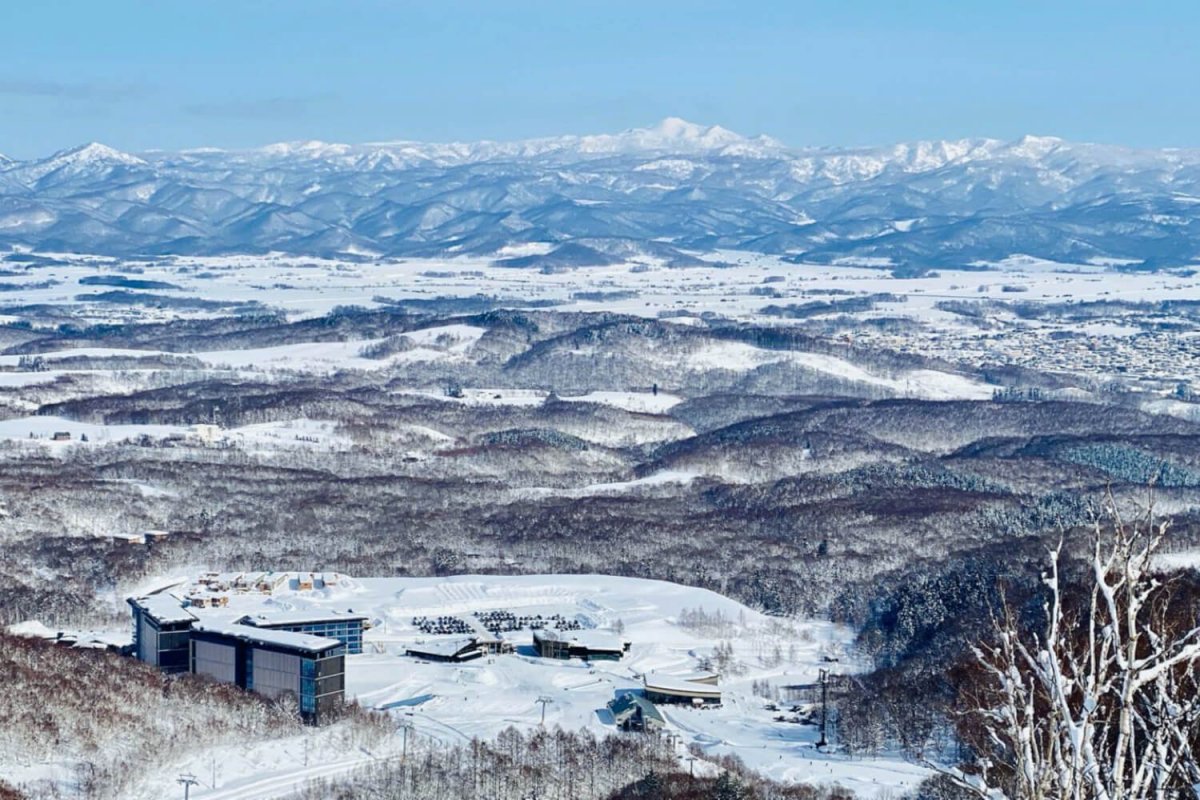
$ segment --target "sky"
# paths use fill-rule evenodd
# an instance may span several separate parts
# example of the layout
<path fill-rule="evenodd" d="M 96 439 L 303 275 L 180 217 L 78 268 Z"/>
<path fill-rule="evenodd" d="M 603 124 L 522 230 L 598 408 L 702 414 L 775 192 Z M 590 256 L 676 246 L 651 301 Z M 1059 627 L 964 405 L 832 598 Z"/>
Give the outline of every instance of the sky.
<path fill-rule="evenodd" d="M 0 153 L 26 159 L 92 140 L 130 151 L 206 146 L 251 147 L 279 141 L 502 140 L 569 133 L 614 132 L 675 116 L 752 135 L 765 133 L 794 146 L 852 146 L 968 136 L 1016 138 L 1027 133 L 1135 146 L 1200 146 L 1200 49 L 1192 46 L 1200 30 L 1200 2 L 905 0 L 738 0 L 604 0 L 382 2 L 378 0 L 144 0 L 4 0 L 0 5 Z"/>

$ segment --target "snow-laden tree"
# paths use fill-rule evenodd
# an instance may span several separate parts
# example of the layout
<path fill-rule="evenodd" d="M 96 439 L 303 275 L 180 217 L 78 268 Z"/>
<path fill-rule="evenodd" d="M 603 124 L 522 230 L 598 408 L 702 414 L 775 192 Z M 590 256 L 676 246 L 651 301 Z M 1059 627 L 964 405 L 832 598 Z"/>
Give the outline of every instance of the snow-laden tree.
<path fill-rule="evenodd" d="M 1190 603 L 1181 602 L 1155 567 L 1155 557 L 1167 533 L 1167 524 L 1155 518 L 1152 505 L 1131 520 L 1122 518 L 1111 501 L 1103 519 L 1095 522 L 1083 580 L 1072 584 L 1064 576 L 1065 563 L 1062 542 L 1049 553 L 1042 621 L 1037 632 L 1023 633 L 1012 608 L 1005 602 L 992 642 L 975 647 L 980 689 L 971 702 L 978 733 L 976 760 L 956 775 L 959 783 L 981 797 L 1029 800 L 1131 800 L 1200 796 L 1200 769 L 1196 755 L 1200 701 L 1197 666 L 1200 656 L 1200 629 Z"/>

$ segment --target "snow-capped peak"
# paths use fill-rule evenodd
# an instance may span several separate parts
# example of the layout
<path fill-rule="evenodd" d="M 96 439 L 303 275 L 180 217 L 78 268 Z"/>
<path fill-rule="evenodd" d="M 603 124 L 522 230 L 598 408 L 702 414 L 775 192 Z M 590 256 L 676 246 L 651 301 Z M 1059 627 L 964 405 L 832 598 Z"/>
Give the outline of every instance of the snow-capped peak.
<path fill-rule="evenodd" d="M 651 152 L 684 154 L 717 153 L 749 156 L 764 155 L 784 149 L 781 143 L 764 136 L 749 138 L 717 125 L 704 126 L 676 117 L 668 117 L 653 127 L 630 129 L 620 133 L 565 138 L 559 141 L 563 149 L 576 149 L 579 153 L 590 154 L 647 151 Z"/>
<path fill-rule="evenodd" d="M 633 129 L 616 136 L 636 146 L 657 149 L 716 150 L 727 146 L 748 142 L 747 138 L 718 125 L 704 126 L 676 117 L 667 117 L 654 127 Z"/>
<path fill-rule="evenodd" d="M 1065 144 L 1064 140 L 1056 137 L 1046 136 L 1025 135 L 1010 146 L 1010 153 L 1017 156 L 1032 159 L 1040 159 Z"/>
<path fill-rule="evenodd" d="M 353 145 L 311 141 L 281 142 L 250 151 L 249 155 L 284 160 L 314 160 L 335 162 L 343 166 L 370 169 L 382 166 L 396 168 L 422 162 L 430 162 L 443 165 L 467 163 L 497 158 L 523 158 L 593 156 L 644 152 L 690 154 L 717 153 L 754 156 L 785 150 L 781 143 L 768 137 L 748 138 L 717 125 L 705 126 L 670 116 L 653 127 L 629 129 L 616 134 L 570 135 L 509 141 L 493 141 L 430 143 L 402 139 Z"/>
<path fill-rule="evenodd" d="M 718 125 L 708 126 L 702 126 L 677 117 L 667 117 L 656 126 L 648 131 L 665 140 L 682 140 L 712 144 L 727 144 L 742 140 L 743 137 Z"/>
<path fill-rule="evenodd" d="M 283 142 L 272 144 L 261 148 L 258 152 L 267 156 L 288 157 L 325 158 L 343 156 L 353 149 L 351 145 L 325 142 L 317 140 L 308 140 L 306 141 Z"/>
<path fill-rule="evenodd" d="M 59 151 L 42 163 L 48 164 L 52 163 L 59 167 L 69 165 L 81 165 L 99 163 L 112 163 L 132 165 L 142 165 L 147 162 L 136 156 L 122 152 L 103 144 L 96 142 L 91 142 L 80 146 Z"/>
<path fill-rule="evenodd" d="M 147 166 L 146 162 L 138 157 L 95 142 L 58 151 L 46 159 L 18 164 L 9 170 L 9 174 L 16 176 L 20 180 L 30 184 L 52 175 L 67 177 L 91 177 L 109 172 L 115 168 L 139 166 Z"/>

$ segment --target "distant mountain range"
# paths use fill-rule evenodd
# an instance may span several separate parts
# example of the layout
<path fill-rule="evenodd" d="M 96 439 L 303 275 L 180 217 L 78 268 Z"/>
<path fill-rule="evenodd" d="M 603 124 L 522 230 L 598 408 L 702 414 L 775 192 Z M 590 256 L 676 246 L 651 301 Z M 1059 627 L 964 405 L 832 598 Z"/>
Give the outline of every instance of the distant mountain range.
<path fill-rule="evenodd" d="M 1183 266 L 1200 259 L 1200 150 L 1134 150 L 1031 136 L 1010 142 L 989 139 L 925 142 L 866 149 L 794 149 L 768 137 L 747 138 L 724 129 L 669 118 L 657 126 L 610 135 L 554 137 L 507 143 L 429 144 L 403 141 L 356 145 L 298 142 L 247 150 L 205 149 L 127 154 L 94 142 L 30 162 L 0 157 L 0 247 L 115 255 L 285 253 L 345 257 L 479 255 L 516 268 L 562 268 L 644 260 L 673 265 L 696 264 L 696 253 L 725 248 L 751 250 L 807 262 L 869 265 L 914 272 L 929 267 L 966 267 L 1022 254 L 1069 263 L 1106 263 L 1137 269 Z"/>

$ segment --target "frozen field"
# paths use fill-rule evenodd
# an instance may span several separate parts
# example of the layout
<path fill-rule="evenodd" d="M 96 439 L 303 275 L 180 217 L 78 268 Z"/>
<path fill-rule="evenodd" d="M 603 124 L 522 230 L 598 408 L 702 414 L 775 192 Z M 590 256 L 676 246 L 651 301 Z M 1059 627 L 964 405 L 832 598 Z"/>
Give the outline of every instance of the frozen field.
<path fill-rule="evenodd" d="M 343 578 L 336 588 L 279 591 L 274 595 L 235 595 L 226 609 L 192 609 L 203 620 L 230 620 L 254 611 L 316 608 L 349 609 L 370 615 L 375 625 L 365 636 L 364 654 L 347 657 L 348 695 L 412 724 L 415 734 L 427 742 L 465 742 L 474 737 L 491 738 L 508 726 L 528 729 L 540 724 L 540 697 L 547 697 L 545 724 L 590 729 L 600 735 L 615 730 L 605 705 L 619 693 L 640 687 L 643 673 L 678 676 L 694 673 L 726 642 L 733 651 L 720 682 L 724 703 L 718 708 L 661 707 L 680 748 L 694 744 L 710 755 L 735 754 L 752 767 L 780 780 L 822 783 L 838 782 L 868 796 L 912 788 L 925 772 L 898 759 L 850 759 L 817 751 L 817 726 L 775 721 L 751 684 L 768 681 L 773 687 L 814 683 L 822 666 L 843 672 L 857 670 L 849 629 L 825 622 L 771 619 L 714 592 L 656 581 L 593 575 L 555 575 L 520 577 L 464 576 L 443 579 Z M 404 655 L 408 645 L 433 639 L 412 625 L 413 617 L 451 615 L 466 619 L 473 611 L 510 610 L 518 615 L 555 614 L 578 621 L 584 629 L 619 630 L 633 646 L 620 662 L 554 661 L 534 656 L 528 630 L 503 635 L 517 645 L 516 654 L 490 656 L 459 664 L 429 662 Z M 298 744 L 286 743 L 222 756 L 218 789 L 198 792 L 198 798 L 265 797 L 296 780 Z M 309 764 L 315 776 L 363 762 L 363 756 L 330 747 L 322 762 Z M 186 767 L 203 776 L 211 769 L 211 754 L 200 754 Z"/>

